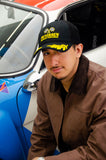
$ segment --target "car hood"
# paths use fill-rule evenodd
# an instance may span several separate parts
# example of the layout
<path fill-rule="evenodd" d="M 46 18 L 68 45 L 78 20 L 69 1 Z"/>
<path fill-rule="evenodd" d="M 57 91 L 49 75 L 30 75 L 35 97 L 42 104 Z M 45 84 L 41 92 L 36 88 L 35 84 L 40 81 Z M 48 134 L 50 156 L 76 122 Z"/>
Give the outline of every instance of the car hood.
<path fill-rule="evenodd" d="M 65 7 L 70 4 L 81 0 L 36 0 L 38 1 L 34 0 L 36 1 L 32 0 L 33 1 L 29 0 L 15 0 L 15 2 L 28 5 L 31 6 L 37 7 L 46 11 L 50 11 L 57 10 L 61 8 Z"/>

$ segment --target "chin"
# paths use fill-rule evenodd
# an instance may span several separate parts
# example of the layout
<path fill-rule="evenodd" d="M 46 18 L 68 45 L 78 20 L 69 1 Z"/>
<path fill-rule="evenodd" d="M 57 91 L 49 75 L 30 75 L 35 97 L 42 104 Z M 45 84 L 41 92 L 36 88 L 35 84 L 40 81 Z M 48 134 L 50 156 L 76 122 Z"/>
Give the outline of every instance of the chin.
<path fill-rule="evenodd" d="M 65 77 L 59 76 L 54 75 L 55 78 L 59 80 L 61 80 L 65 79 Z"/>
<path fill-rule="evenodd" d="M 52 75 L 53 76 L 57 79 L 62 80 L 66 78 L 66 76 L 61 74 L 62 73 L 56 73 L 58 74 L 51 73 Z"/>

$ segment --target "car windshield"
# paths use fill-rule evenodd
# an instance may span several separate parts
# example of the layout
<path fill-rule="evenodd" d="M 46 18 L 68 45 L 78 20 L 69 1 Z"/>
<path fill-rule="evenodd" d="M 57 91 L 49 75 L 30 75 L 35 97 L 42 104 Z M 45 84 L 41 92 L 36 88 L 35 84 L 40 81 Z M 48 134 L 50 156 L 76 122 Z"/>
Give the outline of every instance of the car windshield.
<path fill-rule="evenodd" d="M 30 12 L 12 7 L 0 4 L 0 74 L 10 73 L 14 73 L 22 70 L 26 68 L 30 65 L 33 55 L 35 48 L 37 43 L 38 35 L 42 26 L 43 20 L 43 19 L 41 16 L 41 15 Z"/>

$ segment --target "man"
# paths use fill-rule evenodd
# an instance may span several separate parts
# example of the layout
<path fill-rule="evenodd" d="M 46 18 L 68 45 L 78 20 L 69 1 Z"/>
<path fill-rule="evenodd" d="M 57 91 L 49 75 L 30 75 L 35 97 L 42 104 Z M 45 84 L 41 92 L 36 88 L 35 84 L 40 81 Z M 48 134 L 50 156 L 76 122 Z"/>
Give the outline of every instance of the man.
<path fill-rule="evenodd" d="M 105 68 L 101 66 L 90 61 L 82 55 L 83 48 L 83 44 L 81 44 L 78 29 L 72 24 L 68 22 L 64 21 L 56 21 L 51 23 L 44 27 L 40 33 L 39 38 L 39 48 L 36 53 L 42 50 L 45 64 L 48 70 L 48 71 L 43 77 L 40 81 L 38 87 L 38 96 L 37 100 L 38 106 L 38 114 L 35 119 L 32 133 L 31 137 L 31 141 L 32 145 L 29 151 L 28 160 L 93 160 L 106 160 L 106 72 Z M 60 154 L 54 156 L 53 154 L 57 146 L 59 148 Z"/>

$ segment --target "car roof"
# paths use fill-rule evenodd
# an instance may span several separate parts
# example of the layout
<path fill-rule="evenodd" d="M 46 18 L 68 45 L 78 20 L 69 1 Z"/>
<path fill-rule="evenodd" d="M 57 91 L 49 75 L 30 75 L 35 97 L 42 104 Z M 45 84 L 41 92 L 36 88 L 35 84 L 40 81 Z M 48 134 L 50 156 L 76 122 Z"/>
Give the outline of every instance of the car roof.
<path fill-rule="evenodd" d="M 46 11 L 50 11 L 59 9 L 64 7 L 70 4 L 81 0 L 15 0 L 15 2 L 28 5 L 31 6 L 37 7 Z"/>

